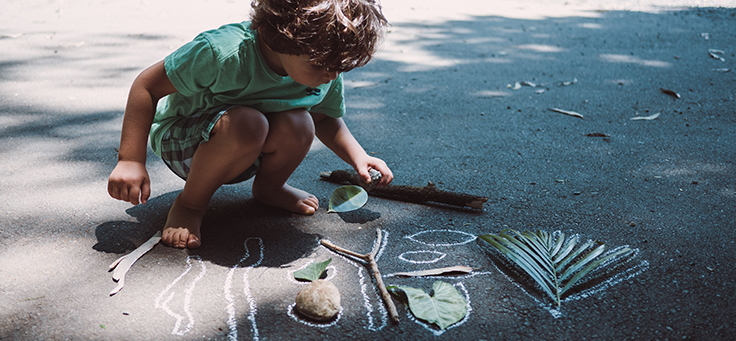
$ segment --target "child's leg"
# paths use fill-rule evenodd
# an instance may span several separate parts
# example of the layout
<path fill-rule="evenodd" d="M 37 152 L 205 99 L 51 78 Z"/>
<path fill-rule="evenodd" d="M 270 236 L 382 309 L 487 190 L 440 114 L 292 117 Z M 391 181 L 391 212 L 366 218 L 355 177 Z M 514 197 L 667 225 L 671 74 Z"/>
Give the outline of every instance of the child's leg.
<path fill-rule="evenodd" d="M 200 246 L 200 231 L 201 223 L 212 195 L 220 186 L 237 177 L 254 163 L 263 149 L 269 129 L 269 123 L 263 114 L 253 109 L 245 107 L 233 107 L 218 120 L 211 132 L 209 140 L 199 145 L 194 154 L 185 186 L 170 209 L 166 224 L 163 231 L 162 240 L 166 245 L 182 248 L 196 248 Z"/>
<path fill-rule="evenodd" d="M 307 154 L 313 141 L 315 132 L 314 124 L 311 115 L 305 110 L 293 110 L 277 113 L 266 114 L 269 124 L 269 131 L 264 145 L 260 168 L 253 183 L 253 193 L 255 198 L 264 204 L 289 210 L 297 213 L 310 215 L 316 212 L 318 205 L 318 200 L 315 196 L 286 184 L 287 180 Z"/>

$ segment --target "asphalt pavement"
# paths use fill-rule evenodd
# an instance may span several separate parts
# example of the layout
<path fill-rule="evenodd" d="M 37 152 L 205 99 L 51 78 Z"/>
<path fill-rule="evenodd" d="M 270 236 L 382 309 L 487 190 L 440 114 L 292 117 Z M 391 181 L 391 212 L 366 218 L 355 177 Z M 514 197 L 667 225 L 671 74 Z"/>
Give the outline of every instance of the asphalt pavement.
<path fill-rule="evenodd" d="M 148 204 L 135 206 L 111 199 L 106 192 L 107 177 L 114 166 L 128 87 L 138 73 L 205 30 L 249 18 L 248 1 L 0 1 L 0 276 L 0 340 L 62 339 L 169 340 L 215 339 L 274 340 L 350 339 L 359 340 L 676 340 L 732 340 L 736 335 L 736 213 L 736 4 L 731 0 L 665 1 L 384 1 L 385 13 L 392 24 L 381 51 L 368 66 L 345 74 L 349 127 L 368 152 L 385 160 L 395 173 L 394 184 L 421 186 L 433 181 L 440 189 L 489 197 L 480 212 L 371 197 L 360 211 L 327 214 L 327 200 L 337 185 L 320 180 L 319 173 L 348 167 L 317 141 L 289 182 L 318 196 L 321 210 L 309 218 L 264 206 L 252 199 L 250 182 L 221 188 L 214 197 L 203 225 L 203 247 L 189 252 L 158 245 L 130 268 L 123 290 L 114 296 L 109 264 L 138 247 L 158 231 L 183 183 L 149 152 L 153 194 Z M 488 255 L 476 236 L 506 230 L 560 232 L 635 250 L 625 269 L 570 297 L 557 308 Z M 401 322 L 392 325 L 367 267 L 320 246 L 322 238 L 362 254 L 374 249 L 377 228 L 384 232 L 377 263 L 387 284 L 430 289 L 436 279 L 449 283 L 466 299 L 466 318 L 444 331 L 414 318 L 405 305 L 395 298 Z M 293 312 L 294 298 L 303 284 L 292 277 L 295 270 L 331 258 L 326 277 L 340 289 L 343 309 L 335 320 L 320 325 Z M 457 265 L 474 267 L 472 274 L 404 279 L 396 273 Z"/>

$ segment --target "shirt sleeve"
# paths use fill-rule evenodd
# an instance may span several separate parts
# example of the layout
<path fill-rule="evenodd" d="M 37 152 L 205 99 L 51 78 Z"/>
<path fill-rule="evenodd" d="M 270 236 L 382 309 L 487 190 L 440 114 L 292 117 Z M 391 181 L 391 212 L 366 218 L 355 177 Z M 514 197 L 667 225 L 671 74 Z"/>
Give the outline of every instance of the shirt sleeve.
<path fill-rule="evenodd" d="M 331 117 L 336 118 L 342 117 L 345 113 L 344 93 L 343 84 L 343 78 L 341 73 L 332 83 L 324 98 L 321 102 L 310 109 L 310 112 L 324 114 Z"/>
<path fill-rule="evenodd" d="M 185 96 L 190 96 L 203 90 L 214 84 L 217 77 L 217 59 L 210 43 L 204 36 L 200 35 L 190 42 L 184 45 L 166 57 L 164 61 L 165 70 L 167 75 L 179 93 Z"/>

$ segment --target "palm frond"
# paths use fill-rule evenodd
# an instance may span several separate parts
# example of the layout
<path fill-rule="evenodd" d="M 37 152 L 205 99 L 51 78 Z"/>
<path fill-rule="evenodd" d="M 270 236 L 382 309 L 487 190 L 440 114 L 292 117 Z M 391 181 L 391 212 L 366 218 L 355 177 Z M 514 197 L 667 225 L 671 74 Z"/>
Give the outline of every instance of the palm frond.
<path fill-rule="evenodd" d="M 586 277 L 602 265 L 607 265 L 616 260 L 632 254 L 633 250 L 627 247 L 622 247 L 606 253 L 606 245 L 600 242 L 588 241 L 579 246 L 579 238 L 575 236 L 566 237 L 564 233 L 557 231 L 551 234 L 545 231 L 527 232 L 522 233 L 512 230 L 505 230 L 498 234 L 479 235 L 479 239 L 485 241 L 514 265 L 527 274 L 537 287 L 559 307 L 565 294 L 575 290 L 577 286 L 587 281 Z"/>

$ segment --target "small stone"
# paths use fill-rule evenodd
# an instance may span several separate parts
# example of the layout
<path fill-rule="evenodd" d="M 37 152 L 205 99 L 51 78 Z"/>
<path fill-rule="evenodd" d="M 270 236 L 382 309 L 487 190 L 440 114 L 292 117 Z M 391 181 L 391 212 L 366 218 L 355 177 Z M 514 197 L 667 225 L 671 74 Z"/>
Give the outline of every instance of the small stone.
<path fill-rule="evenodd" d="M 296 296 L 296 308 L 301 314 L 318 321 L 326 321 L 335 317 L 341 309 L 341 300 L 339 291 L 335 285 L 329 281 L 319 279 L 303 287 Z"/>
<path fill-rule="evenodd" d="M 382 177 L 382 174 L 378 171 L 374 169 L 370 169 L 369 171 L 371 178 L 371 182 L 369 183 L 363 182 L 365 181 L 360 180 L 360 186 L 367 191 L 371 191 L 380 181 Z"/>

